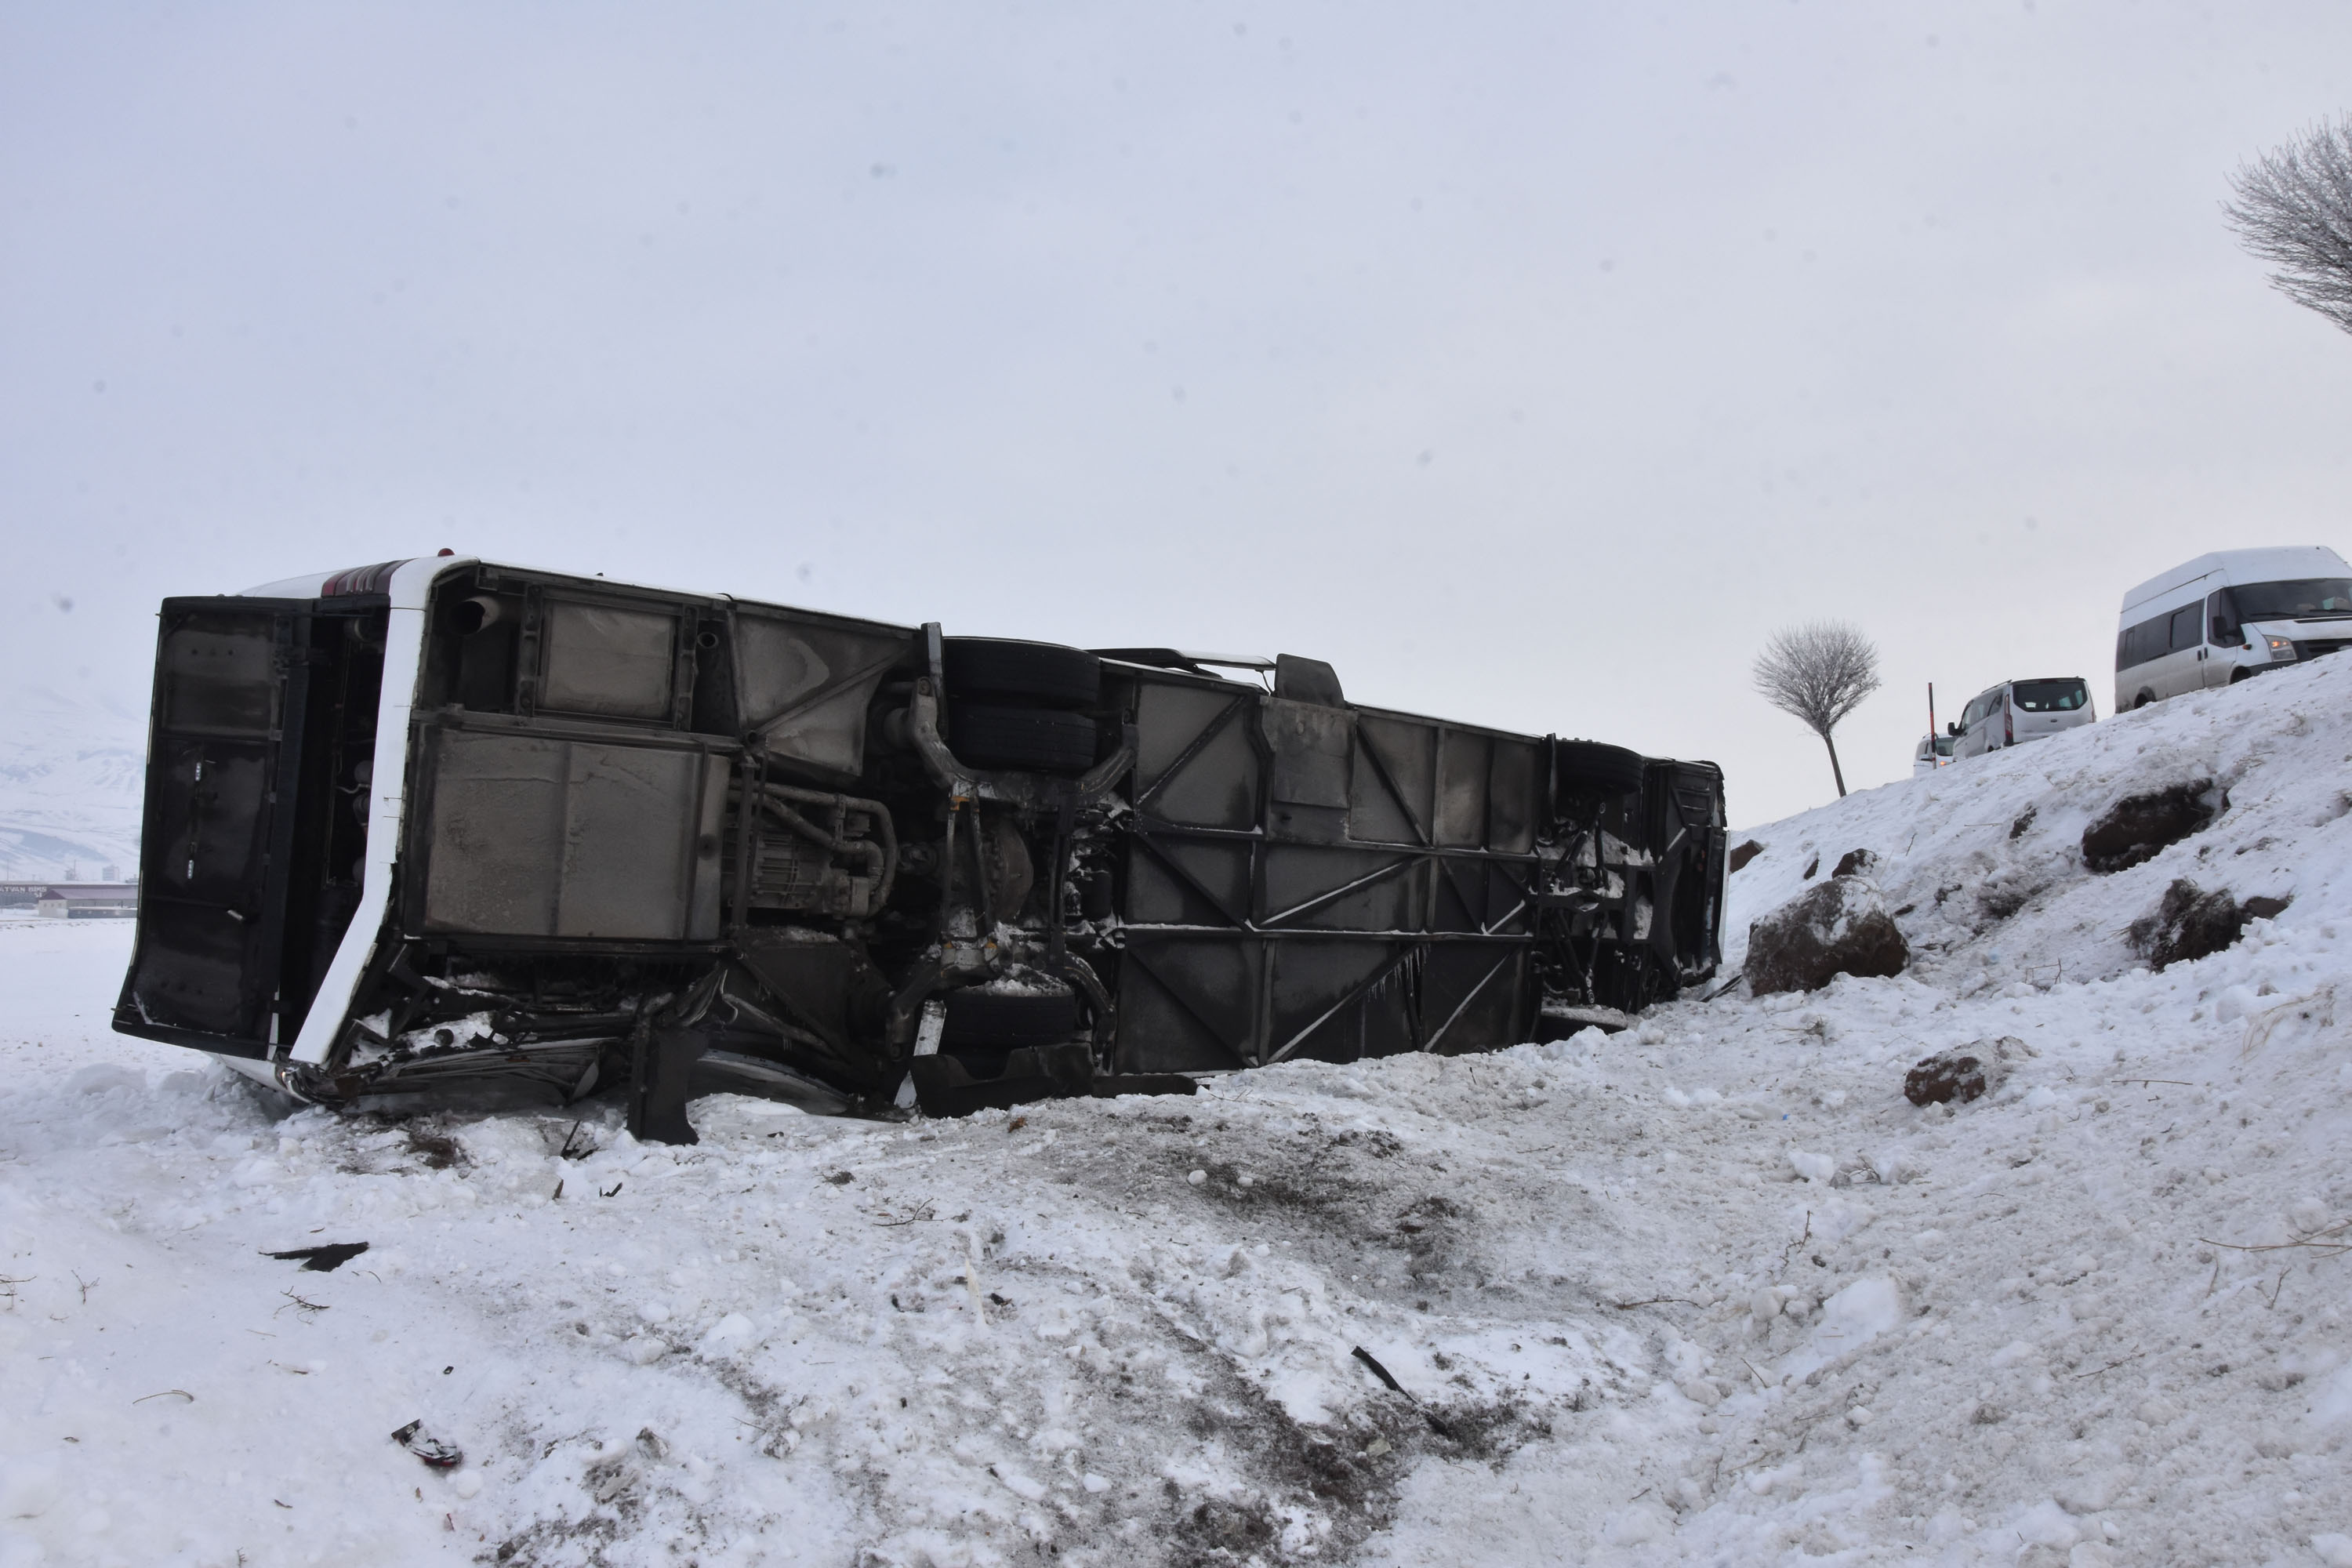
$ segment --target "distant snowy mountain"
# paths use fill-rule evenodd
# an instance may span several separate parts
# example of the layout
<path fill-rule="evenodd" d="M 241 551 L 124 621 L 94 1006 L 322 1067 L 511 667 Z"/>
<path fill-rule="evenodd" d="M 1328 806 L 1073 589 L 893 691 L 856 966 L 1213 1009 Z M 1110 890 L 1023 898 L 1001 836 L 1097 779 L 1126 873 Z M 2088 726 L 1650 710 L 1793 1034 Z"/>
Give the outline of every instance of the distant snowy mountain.
<path fill-rule="evenodd" d="M 0 880 L 101 879 L 110 864 L 128 877 L 136 867 L 144 774 L 145 716 L 121 705 L 43 689 L 28 689 L 0 697 Z"/>

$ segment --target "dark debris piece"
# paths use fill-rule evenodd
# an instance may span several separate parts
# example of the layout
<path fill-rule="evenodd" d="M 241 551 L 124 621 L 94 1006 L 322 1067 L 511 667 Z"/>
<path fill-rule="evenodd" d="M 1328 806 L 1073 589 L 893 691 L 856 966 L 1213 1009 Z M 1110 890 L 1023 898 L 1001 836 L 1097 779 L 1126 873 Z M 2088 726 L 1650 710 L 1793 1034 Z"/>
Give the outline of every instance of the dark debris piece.
<path fill-rule="evenodd" d="M 1386 1387 L 1402 1396 L 1418 1409 L 1428 1426 L 1442 1436 L 1453 1436 L 1451 1430 L 1439 1416 L 1423 1406 L 1409 1391 L 1405 1390 L 1380 1361 L 1361 1346 L 1351 1347 L 1351 1355 L 1367 1366 Z"/>
<path fill-rule="evenodd" d="M 463 1162 L 463 1152 L 452 1138 L 411 1127 L 404 1131 L 407 1152 L 421 1158 L 426 1167 L 433 1170 L 447 1169 Z"/>
<path fill-rule="evenodd" d="M 427 1467 L 438 1469 L 452 1468 L 463 1463 L 463 1453 L 457 1446 L 425 1432 L 420 1420 L 412 1421 L 391 1434 L 391 1438 L 419 1458 Z"/>
<path fill-rule="evenodd" d="M 1402 1394 L 1406 1393 L 1396 1379 L 1380 1361 L 1361 1346 L 1351 1348 L 1351 1355 L 1367 1366 L 1381 1382 L 1391 1391 Z"/>
<path fill-rule="evenodd" d="M 341 1243 L 282 1251 L 267 1251 L 263 1255 L 278 1260 L 299 1261 L 306 1271 L 331 1272 L 353 1258 L 369 1250 L 370 1243 L 363 1241 L 353 1243 Z"/>

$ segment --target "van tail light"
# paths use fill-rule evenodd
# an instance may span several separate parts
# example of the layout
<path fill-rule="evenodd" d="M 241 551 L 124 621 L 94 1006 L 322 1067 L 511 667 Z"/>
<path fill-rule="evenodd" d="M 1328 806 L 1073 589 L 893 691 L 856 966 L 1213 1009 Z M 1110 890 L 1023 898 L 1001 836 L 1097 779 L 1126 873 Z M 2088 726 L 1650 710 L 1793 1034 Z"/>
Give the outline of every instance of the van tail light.
<path fill-rule="evenodd" d="M 2005 706 L 2004 710 L 2004 744 L 2014 744 L 2014 720 L 2013 711 Z"/>

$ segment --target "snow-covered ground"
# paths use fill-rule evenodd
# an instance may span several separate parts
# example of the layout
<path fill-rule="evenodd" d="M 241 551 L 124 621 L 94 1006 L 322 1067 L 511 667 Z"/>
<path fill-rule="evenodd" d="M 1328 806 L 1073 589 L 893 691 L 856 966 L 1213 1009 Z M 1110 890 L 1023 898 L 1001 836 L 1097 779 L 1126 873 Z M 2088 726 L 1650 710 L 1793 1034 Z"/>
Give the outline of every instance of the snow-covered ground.
<path fill-rule="evenodd" d="M 1767 849 L 1732 881 L 1737 926 L 1806 885 L 1862 847 L 1919 955 L 1913 973 L 1790 998 L 1691 1000 L 1654 1010 L 1636 1031 L 1465 1058 L 1283 1068 L 1222 1079 L 1193 1099 L 1059 1103 L 950 1123 L 823 1121 L 744 1099 L 699 1102 L 698 1148 L 636 1147 L 608 1104 L 390 1121 L 273 1111 L 202 1058 L 105 1031 L 129 937 L 122 925 L 0 922 L 0 1563 L 2352 1563 L 2352 1258 L 2345 1258 L 2352 971 L 2352 658 L 2128 717 L 1753 830 Z M 2150 974 L 2121 934 L 2176 879 L 2294 901 L 2225 952 Z M 2207 778 L 2231 798 L 2209 828 L 2132 870 L 2094 877 L 2074 851 L 2084 825 L 2119 795 Z M 2023 1042 L 2018 1072 L 1998 1096 L 1947 1112 L 1902 1099 L 1904 1069 L 1930 1050 L 2004 1037 Z M 467 1452 L 456 1472 L 429 1471 L 387 1436 L 415 1418 Z M 364 1240 L 371 1249 L 329 1274 L 263 1252 Z"/>
<path fill-rule="evenodd" d="M 71 874 L 84 881 L 100 880 L 110 863 L 124 877 L 135 872 L 143 786 L 145 740 L 143 720 L 100 700 L 45 689 L 20 689 L 0 695 L 0 732 L 8 738 L 0 750 L 0 881 L 61 879 Z"/>

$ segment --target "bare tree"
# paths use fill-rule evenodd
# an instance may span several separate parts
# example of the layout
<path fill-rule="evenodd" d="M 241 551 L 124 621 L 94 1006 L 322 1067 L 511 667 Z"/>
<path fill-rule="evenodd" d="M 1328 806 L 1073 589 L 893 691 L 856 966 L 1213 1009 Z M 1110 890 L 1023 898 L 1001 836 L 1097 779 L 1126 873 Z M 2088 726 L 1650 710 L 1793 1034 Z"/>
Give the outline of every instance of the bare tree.
<path fill-rule="evenodd" d="M 2247 249 L 2281 268 L 2271 276 L 2273 283 L 2289 297 L 2352 332 L 2352 115 L 2332 124 L 2323 124 L 2240 168 L 2231 181 L 2238 200 L 2224 205 L 2224 212 Z"/>
<path fill-rule="evenodd" d="M 1756 661 L 1752 676 L 1757 689 L 1772 705 L 1799 719 L 1822 738 L 1828 749 L 1840 797 L 1846 794 L 1832 732 L 1879 685 L 1877 648 L 1857 628 L 1844 622 L 1820 621 L 1775 632 Z"/>

